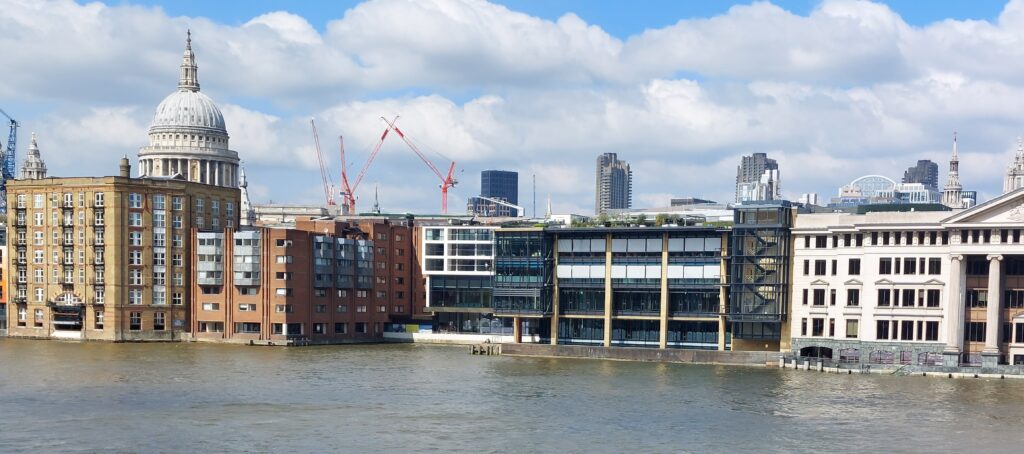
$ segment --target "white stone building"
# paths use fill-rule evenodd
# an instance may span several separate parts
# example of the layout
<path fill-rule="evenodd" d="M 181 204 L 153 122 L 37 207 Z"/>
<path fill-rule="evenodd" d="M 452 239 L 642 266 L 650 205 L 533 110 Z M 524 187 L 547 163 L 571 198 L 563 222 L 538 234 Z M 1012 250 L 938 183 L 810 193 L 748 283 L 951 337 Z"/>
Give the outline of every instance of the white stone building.
<path fill-rule="evenodd" d="M 1018 138 L 1018 146 L 1015 155 L 1014 161 L 1008 167 L 1004 179 L 1003 193 L 1008 193 L 1020 188 L 1024 187 L 1024 140 Z"/>
<path fill-rule="evenodd" d="M 225 187 L 238 187 L 239 177 L 238 169 L 239 163 L 238 153 L 229 149 L 229 138 L 222 113 L 210 98 L 200 92 L 195 59 L 191 46 L 191 37 L 189 33 L 180 72 L 178 90 L 166 97 L 159 105 L 149 132 L 149 144 L 139 150 L 139 176 L 183 178 L 189 181 Z"/>
<path fill-rule="evenodd" d="M 1024 190 L 1018 190 L 967 210 L 947 212 L 876 212 L 863 215 L 835 214 L 798 215 L 794 232 L 792 350 L 799 355 L 828 357 L 843 362 L 929 366 L 995 366 L 999 364 L 1024 364 Z"/>
<path fill-rule="evenodd" d="M 31 141 L 28 149 L 28 153 L 21 167 L 21 179 L 41 179 L 47 177 L 47 169 L 45 164 L 41 157 L 37 142 L 36 134 L 33 132 L 31 136 Z"/>

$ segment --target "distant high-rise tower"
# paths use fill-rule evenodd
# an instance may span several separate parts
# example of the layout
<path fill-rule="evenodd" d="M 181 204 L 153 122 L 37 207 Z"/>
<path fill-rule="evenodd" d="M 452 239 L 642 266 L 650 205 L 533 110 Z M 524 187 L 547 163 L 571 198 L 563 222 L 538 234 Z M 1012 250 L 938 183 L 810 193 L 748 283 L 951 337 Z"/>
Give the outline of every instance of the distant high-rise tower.
<path fill-rule="evenodd" d="M 1004 185 L 1003 192 L 1007 193 L 1015 190 L 1024 187 L 1024 142 L 1018 137 L 1018 145 L 1014 160 L 1008 167 L 1004 179 Z"/>
<path fill-rule="evenodd" d="M 776 160 L 768 158 L 766 153 L 755 153 L 750 156 L 743 156 L 737 170 L 735 199 L 737 203 L 750 200 L 780 200 L 780 178 L 778 164 Z"/>
<path fill-rule="evenodd" d="M 495 170 L 485 170 L 481 172 L 481 187 L 480 196 L 501 199 L 514 205 L 518 205 L 518 173 L 513 171 Z"/>
<path fill-rule="evenodd" d="M 467 213 L 475 216 L 488 217 L 512 217 L 526 214 L 518 206 L 518 173 L 513 171 L 493 170 L 486 170 L 481 172 L 481 190 L 479 196 L 467 198 Z"/>
<path fill-rule="evenodd" d="M 37 143 L 36 134 L 33 132 L 31 136 L 31 141 L 28 150 L 28 154 L 22 164 L 21 173 L 21 179 L 33 180 L 46 178 L 47 174 L 47 169 L 45 164 L 41 157 Z"/>
<path fill-rule="evenodd" d="M 905 172 L 901 182 L 904 183 L 920 183 L 924 185 L 926 189 L 938 191 L 938 165 L 930 160 L 918 160 L 916 165 L 908 168 Z"/>
<path fill-rule="evenodd" d="M 616 153 L 604 153 L 597 158 L 596 166 L 595 213 L 601 214 L 614 209 L 627 209 L 632 207 L 632 172 L 627 162 L 618 160 Z"/>
<path fill-rule="evenodd" d="M 963 198 L 963 189 L 958 177 L 958 166 L 959 162 L 958 158 L 957 139 L 956 133 L 954 131 L 952 155 L 949 164 L 949 172 L 946 184 L 943 190 L 942 199 L 943 205 L 955 209 L 964 208 L 965 204 Z"/>

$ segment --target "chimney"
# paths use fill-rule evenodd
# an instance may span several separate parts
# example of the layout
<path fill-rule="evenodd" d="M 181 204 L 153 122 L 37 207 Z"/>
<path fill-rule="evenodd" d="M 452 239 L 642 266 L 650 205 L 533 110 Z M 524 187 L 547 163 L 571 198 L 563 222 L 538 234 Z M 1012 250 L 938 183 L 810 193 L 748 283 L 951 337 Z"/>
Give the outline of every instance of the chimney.
<path fill-rule="evenodd" d="M 126 178 L 130 178 L 130 170 L 131 166 L 127 157 L 120 158 L 120 176 Z"/>

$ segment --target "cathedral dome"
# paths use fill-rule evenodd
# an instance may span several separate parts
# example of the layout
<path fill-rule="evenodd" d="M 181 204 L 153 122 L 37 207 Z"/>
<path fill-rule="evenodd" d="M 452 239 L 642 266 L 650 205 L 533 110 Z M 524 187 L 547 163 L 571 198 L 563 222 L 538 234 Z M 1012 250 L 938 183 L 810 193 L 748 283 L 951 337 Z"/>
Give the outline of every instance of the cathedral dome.
<path fill-rule="evenodd" d="M 204 129 L 211 132 L 226 134 L 226 129 L 223 115 L 220 110 L 210 98 L 199 91 L 179 90 L 169 95 L 158 105 L 154 119 L 151 126 L 151 132 L 187 130 L 194 128 Z"/>
<path fill-rule="evenodd" d="M 240 160 L 237 153 L 229 148 L 229 138 L 222 112 L 210 98 L 201 92 L 197 76 L 198 68 L 191 45 L 191 32 L 189 31 L 181 65 L 177 90 L 166 97 L 157 107 L 149 132 L 149 144 L 139 149 L 139 175 L 145 177 L 182 178 L 188 181 L 226 187 L 238 187 L 239 179 L 238 168 Z"/>

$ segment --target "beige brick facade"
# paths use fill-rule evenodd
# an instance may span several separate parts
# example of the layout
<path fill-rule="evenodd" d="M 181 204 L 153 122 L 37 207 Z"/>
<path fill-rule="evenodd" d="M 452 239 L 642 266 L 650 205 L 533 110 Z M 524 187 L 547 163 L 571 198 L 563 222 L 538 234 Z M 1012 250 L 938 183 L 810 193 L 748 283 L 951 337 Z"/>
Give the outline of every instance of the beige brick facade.
<path fill-rule="evenodd" d="M 238 224 L 239 190 L 173 179 L 128 178 L 127 162 L 122 162 L 122 177 L 78 177 L 12 181 L 8 183 L 8 253 L 4 258 L 8 287 L 8 335 L 14 337 L 61 338 L 116 341 L 180 340 L 189 330 L 191 248 L 190 231 L 234 228 Z"/>

